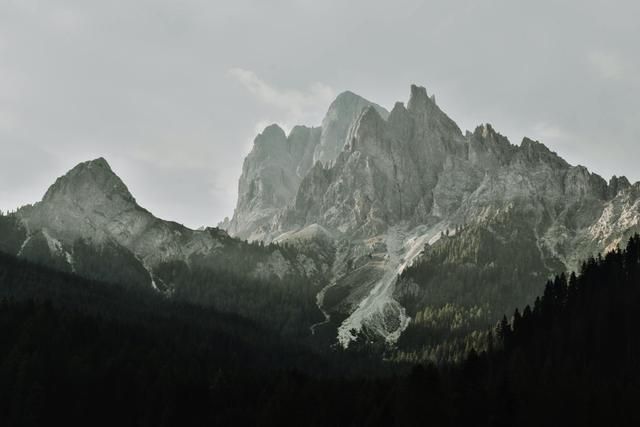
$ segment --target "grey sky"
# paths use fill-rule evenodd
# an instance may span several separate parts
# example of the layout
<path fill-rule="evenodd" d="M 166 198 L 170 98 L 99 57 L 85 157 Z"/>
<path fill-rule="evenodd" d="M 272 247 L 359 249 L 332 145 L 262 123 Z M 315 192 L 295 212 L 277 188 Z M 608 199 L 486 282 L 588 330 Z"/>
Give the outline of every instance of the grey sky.
<path fill-rule="evenodd" d="M 80 161 L 104 155 L 141 204 L 159 216 L 194 226 L 216 223 L 233 210 L 242 162 L 259 127 L 276 121 L 288 128 L 295 124 L 318 125 L 335 94 L 348 89 L 390 108 L 396 100 L 406 101 L 411 83 L 424 84 L 443 109 L 465 130 L 487 121 L 517 144 L 524 135 L 541 140 L 572 163 L 580 163 L 605 176 L 625 174 L 632 180 L 640 180 L 640 1 L 471 1 L 205 0 L 112 0 L 108 1 L 0 0 L 0 210 L 39 200 L 53 180 Z"/>

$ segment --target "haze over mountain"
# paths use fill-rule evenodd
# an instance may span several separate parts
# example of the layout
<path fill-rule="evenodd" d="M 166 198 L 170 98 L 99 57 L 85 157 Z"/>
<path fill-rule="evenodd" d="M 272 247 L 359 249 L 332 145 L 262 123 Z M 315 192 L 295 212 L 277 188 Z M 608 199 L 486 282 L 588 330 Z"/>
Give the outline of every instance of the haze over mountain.
<path fill-rule="evenodd" d="M 640 2 L 588 0 L 517 2 L 506 0 L 275 0 L 134 0 L 86 1 L 0 0 L 0 427 L 53 425 L 105 427 L 300 426 L 311 427 L 506 426 L 640 426 L 640 49 Z"/>
<path fill-rule="evenodd" d="M 169 296 L 239 313 L 301 338 L 336 341 L 346 348 L 361 336 L 412 351 L 431 351 L 445 340 L 458 339 L 493 324 L 503 313 L 538 296 L 546 276 L 578 267 L 582 259 L 620 244 L 640 228 L 640 184 L 614 177 L 607 181 L 583 167 L 570 165 L 543 144 L 527 138 L 515 146 L 487 123 L 464 135 L 455 122 L 445 114 L 425 88 L 413 85 L 407 106 L 398 101 L 391 112 L 349 91 L 337 96 L 319 128 L 296 126 L 287 134 L 277 125 L 269 125 L 256 139 L 240 176 L 238 202 L 233 218 L 220 225 L 229 232 L 211 228 L 195 231 L 174 222 L 160 220 L 140 206 L 103 158 L 79 164 L 51 186 L 40 203 L 22 208 L 4 220 L 4 251 L 92 278 L 152 288 Z M 440 328 L 450 331 L 424 349 L 412 347 Z M 463 320 L 452 323 L 449 315 Z"/>
<path fill-rule="evenodd" d="M 308 159 L 303 159 L 301 169 L 293 156 L 283 159 L 281 148 L 287 139 L 280 129 L 272 126 L 259 136 L 244 166 L 239 188 L 239 202 L 229 229 L 231 235 L 257 240 L 286 242 L 291 236 L 314 239 L 319 233 L 337 247 L 330 283 L 320 294 L 319 304 L 327 316 L 334 314 L 344 319 L 338 330 L 338 339 L 345 347 L 361 332 L 384 337 L 389 342 L 395 342 L 410 323 L 410 317 L 398 299 L 421 300 L 427 306 L 440 307 L 422 296 L 429 293 L 429 284 L 411 282 L 396 288 L 397 279 L 420 257 L 425 246 L 436 246 L 444 231 L 464 230 L 460 239 L 480 228 L 498 242 L 497 253 L 483 257 L 492 268 L 519 269 L 530 282 L 560 271 L 576 269 L 581 260 L 599 251 L 610 250 L 633 234 L 640 225 L 640 184 L 631 185 L 626 178 L 612 177 L 609 182 L 581 166 L 572 166 L 541 143 L 527 138 L 514 146 L 487 123 L 466 134 L 438 107 L 434 96 L 429 97 L 425 88 L 413 85 L 407 106 L 397 102 L 389 115 L 348 92 L 339 96 L 339 102 L 351 97 L 351 105 L 364 106 L 355 120 L 352 111 L 344 111 L 347 132 L 329 134 L 324 124 L 319 133 L 339 140 L 330 144 L 344 147 L 340 152 L 328 153 L 310 168 Z M 500 282 L 498 295 L 490 295 L 495 289 L 487 290 L 475 303 L 477 307 L 489 311 L 488 321 L 507 308 L 496 302 L 502 298 L 517 306 L 536 294 L 537 288 L 515 290 L 505 282 Z M 515 259 L 498 260 L 516 239 L 527 242 L 517 250 L 525 265 L 510 264 Z M 451 294 L 449 302 L 455 305 L 467 291 L 460 290 L 461 295 Z M 334 102 L 323 124 L 335 117 Z M 285 192 L 274 198 L 274 192 L 285 188 Z M 296 179 L 284 179 L 297 170 Z"/>
<path fill-rule="evenodd" d="M 315 297 L 330 262 L 330 255 L 319 251 L 294 250 L 273 245 L 249 244 L 230 237 L 224 231 L 214 228 L 193 230 L 177 223 L 158 219 L 138 204 L 125 185 L 113 171 L 105 159 L 99 158 L 79 164 L 53 184 L 40 202 L 23 207 L 9 216 L 0 216 L 0 250 L 66 272 L 72 272 L 91 279 L 159 292 L 169 297 L 244 315 L 265 324 L 285 335 L 306 335 L 310 324 L 322 317 L 315 304 Z M 278 310 L 272 310 L 277 301 Z"/>

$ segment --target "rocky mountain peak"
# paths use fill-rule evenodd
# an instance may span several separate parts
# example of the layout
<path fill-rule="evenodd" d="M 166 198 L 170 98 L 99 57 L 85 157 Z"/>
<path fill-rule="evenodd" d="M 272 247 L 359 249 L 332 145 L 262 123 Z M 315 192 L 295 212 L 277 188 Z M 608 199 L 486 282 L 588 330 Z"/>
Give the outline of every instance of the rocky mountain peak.
<path fill-rule="evenodd" d="M 232 219 L 227 225 L 227 229 L 231 235 L 251 240 L 263 238 L 265 230 L 276 212 L 293 202 L 301 182 L 315 163 L 320 162 L 327 165 L 335 162 L 347 142 L 349 131 L 366 107 L 372 107 L 379 117 L 386 119 L 389 113 L 383 108 L 349 91 L 340 94 L 331 104 L 320 127 L 295 126 L 288 135 L 277 125 L 268 126 L 263 132 L 256 137 L 251 153 L 246 157 L 239 183 L 239 191 L 238 202 Z"/>
<path fill-rule="evenodd" d="M 403 102 L 399 101 L 395 103 L 393 108 L 389 116 L 390 117 L 393 115 L 402 115 L 406 114 L 407 110 Z"/>
<path fill-rule="evenodd" d="M 449 135 L 462 136 L 462 133 L 456 123 L 451 119 L 439 108 L 435 102 L 435 96 L 429 96 L 425 87 L 415 85 L 411 85 L 410 98 L 407 104 L 407 110 L 415 119 L 417 126 L 425 132 L 432 133 L 437 132 Z M 435 131 L 436 127 L 440 130 Z"/>
<path fill-rule="evenodd" d="M 339 95 L 331 104 L 322 122 L 322 132 L 320 142 L 316 148 L 313 160 L 327 163 L 334 162 L 346 144 L 350 128 L 359 117 L 364 109 L 368 107 L 373 107 L 382 118 L 386 119 L 389 114 L 387 110 L 380 106 L 350 91 L 345 91 Z"/>
<path fill-rule="evenodd" d="M 496 131 L 491 124 L 488 123 L 477 126 L 473 133 L 468 133 L 467 138 L 469 142 L 469 160 L 476 164 L 480 164 L 487 168 L 492 169 L 500 165 L 506 164 L 511 158 L 516 148 L 511 144 L 507 138 Z"/>
<path fill-rule="evenodd" d="M 275 124 L 271 124 L 264 129 L 254 140 L 254 145 L 262 149 L 286 149 L 286 141 L 287 137 L 283 129 L 279 125 Z"/>
<path fill-rule="evenodd" d="M 427 91 L 425 87 L 419 86 L 412 84 L 410 88 L 411 90 L 410 98 L 408 104 L 408 110 L 413 112 L 420 111 L 425 111 L 429 109 L 433 105 L 435 105 L 432 99 L 428 97 Z"/>
<path fill-rule="evenodd" d="M 621 192 L 631 187 L 631 184 L 625 176 L 618 177 L 614 175 L 610 180 L 608 186 L 608 196 L 610 199 L 614 198 Z"/>
<path fill-rule="evenodd" d="M 109 164 L 103 157 L 93 160 L 81 163 L 76 166 L 63 176 L 57 179 L 55 183 L 49 188 L 42 201 L 51 202 L 60 199 L 65 199 L 83 202 L 95 199 L 97 197 L 105 197 L 110 199 L 117 198 L 123 201 L 135 204 L 135 200 L 122 180 L 114 173 Z"/>
<path fill-rule="evenodd" d="M 526 137 L 524 137 L 521 143 L 519 152 L 523 158 L 530 162 L 543 162 L 559 168 L 566 168 L 570 165 L 556 153 L 552 151 L 545 145 L 539 142 Z"/>

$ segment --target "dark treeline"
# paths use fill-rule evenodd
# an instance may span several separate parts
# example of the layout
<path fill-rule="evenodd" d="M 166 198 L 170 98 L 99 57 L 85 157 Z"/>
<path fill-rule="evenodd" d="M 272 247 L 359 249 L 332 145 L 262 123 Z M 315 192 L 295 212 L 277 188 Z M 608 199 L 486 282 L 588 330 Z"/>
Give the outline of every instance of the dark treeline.
<path fill-rule="evenodd" d="M 206 255 L 192 255 L 189 259 L 162 262 L 149 271 L 132 252 L 114 240 L 107 240 L 98 244 L 89 240 L 79 239 L 70 244 L 59 242 L 60 250 L 51 250 L 49 240 L 42 230 L 29 234 L 19 219 L 13 214 L 6 215 L 0 212 L 0 251 L 63 272 L 73 272 L 86 279 L 120 285 L 135 293 L 151 287 L 152 273 L 155 287 L 162 293 L 178 301 L 214 308 L 217 312 L 235 313 L 252 320 L 268 329 L 293 339 L 310 341 L 310 325 L 322 320 L 323 316 L 316 304 L 316 295 L 326 280 L 319 266 L 332 264 L 332 251 L 313 248 L 307 249 L 285 244 L 264 244 L 260 242 L 247 242 L 232 238 L 219 230 L 210 228 L 202 232 L 211 234 L 221 247 Z M 300 266 L 292 266 L 290 261 L 303 258 L 311 260 L 319 267 L 308 275 Z"/>
<path fill-rule="evenodd" d="M 477 333 L 491 327 L 505 314 L 532 301 L 544 290 L 544 281 L 551 274 L 562 271 L 564 267 L 538 247 L 536 235 L 524 213 L 506 213 L 474 225 L 462 226 L 446 231 L 436 244 L 426 246 L 422 257 L 402 273 L 397 292 L 399 300 L 413 320 L 398 342 L 403 360 L 417 361 L 432 361 L 436 363 L 458 361 L 464 352 L 459 351 L 472 345 L 477 346 L 484 335 Z"/>
<path fill-rule="evenodd" d="M 336 365 L 355 366 L 347 355 L 321 358 L 283 342 L 239 319 L 240 327 L 235 331 L 235 320 L 210 311 L 207 325 L 228 325 L 196 328 L 187 314 L 170 304 L 158 306 L 163 315 L 131 309 L 127 315 L 107 316 L 99 310 L 78 310 L 59 302 L 35 302 L 23 291 L 22 296 L 3 302 L 0 308 L 0 413 L 5 425 L 41 425 L 63 420 L 69 424 L 114 425 L 327 425 L 346 426 L 426 424 L 440 426 L 640 425 L 640 315 L 640 236 L 633 237 L 626 248 L 585 262 L 579 275 L 560 275 L 547 284 L 543 294 L 532 306 L 516 311 L 509 321 L 505 316 L 494 334 L 488 334 L 487 352 L 472 352 L 463 363 L 442 366 L 418 365 L 409 373 L 386 376 L 361 373 L 350 377 L 332 370 Z M 32 289 L 40 289 L 57 280 L 79 280 L 5 257 L 0 259 L 0 283 L 13 294 L 25 276 Z M 331 365 L 324 373 L 314 366 Z"/>

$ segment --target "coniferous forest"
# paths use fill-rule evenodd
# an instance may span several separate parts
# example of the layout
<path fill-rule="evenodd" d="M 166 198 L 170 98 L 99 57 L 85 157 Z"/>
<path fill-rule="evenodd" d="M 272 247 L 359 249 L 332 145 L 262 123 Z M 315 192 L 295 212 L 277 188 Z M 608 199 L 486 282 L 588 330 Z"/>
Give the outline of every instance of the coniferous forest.
<path fill-rule="evenodd" d="M 547 283 L 542 294 L 526 306 L 504 316 L 497 326 L 483 335 L 483 342 L 464 354 L 458 363 L 408 364 L 358 351 L 314 351 L 241 317 L 163 298 L 157 294 L 90 280 L 37 265 L 8 255 L 0 255 L 0 418 L 8 426 L 64 424 L 142 426 L 185 425 L 440 425 L 445 426 L 640 425 L 640 339 L 640 235 L 631 238 L 625 248 L 585 261 L 577 274 L 562 274 Z"/>

